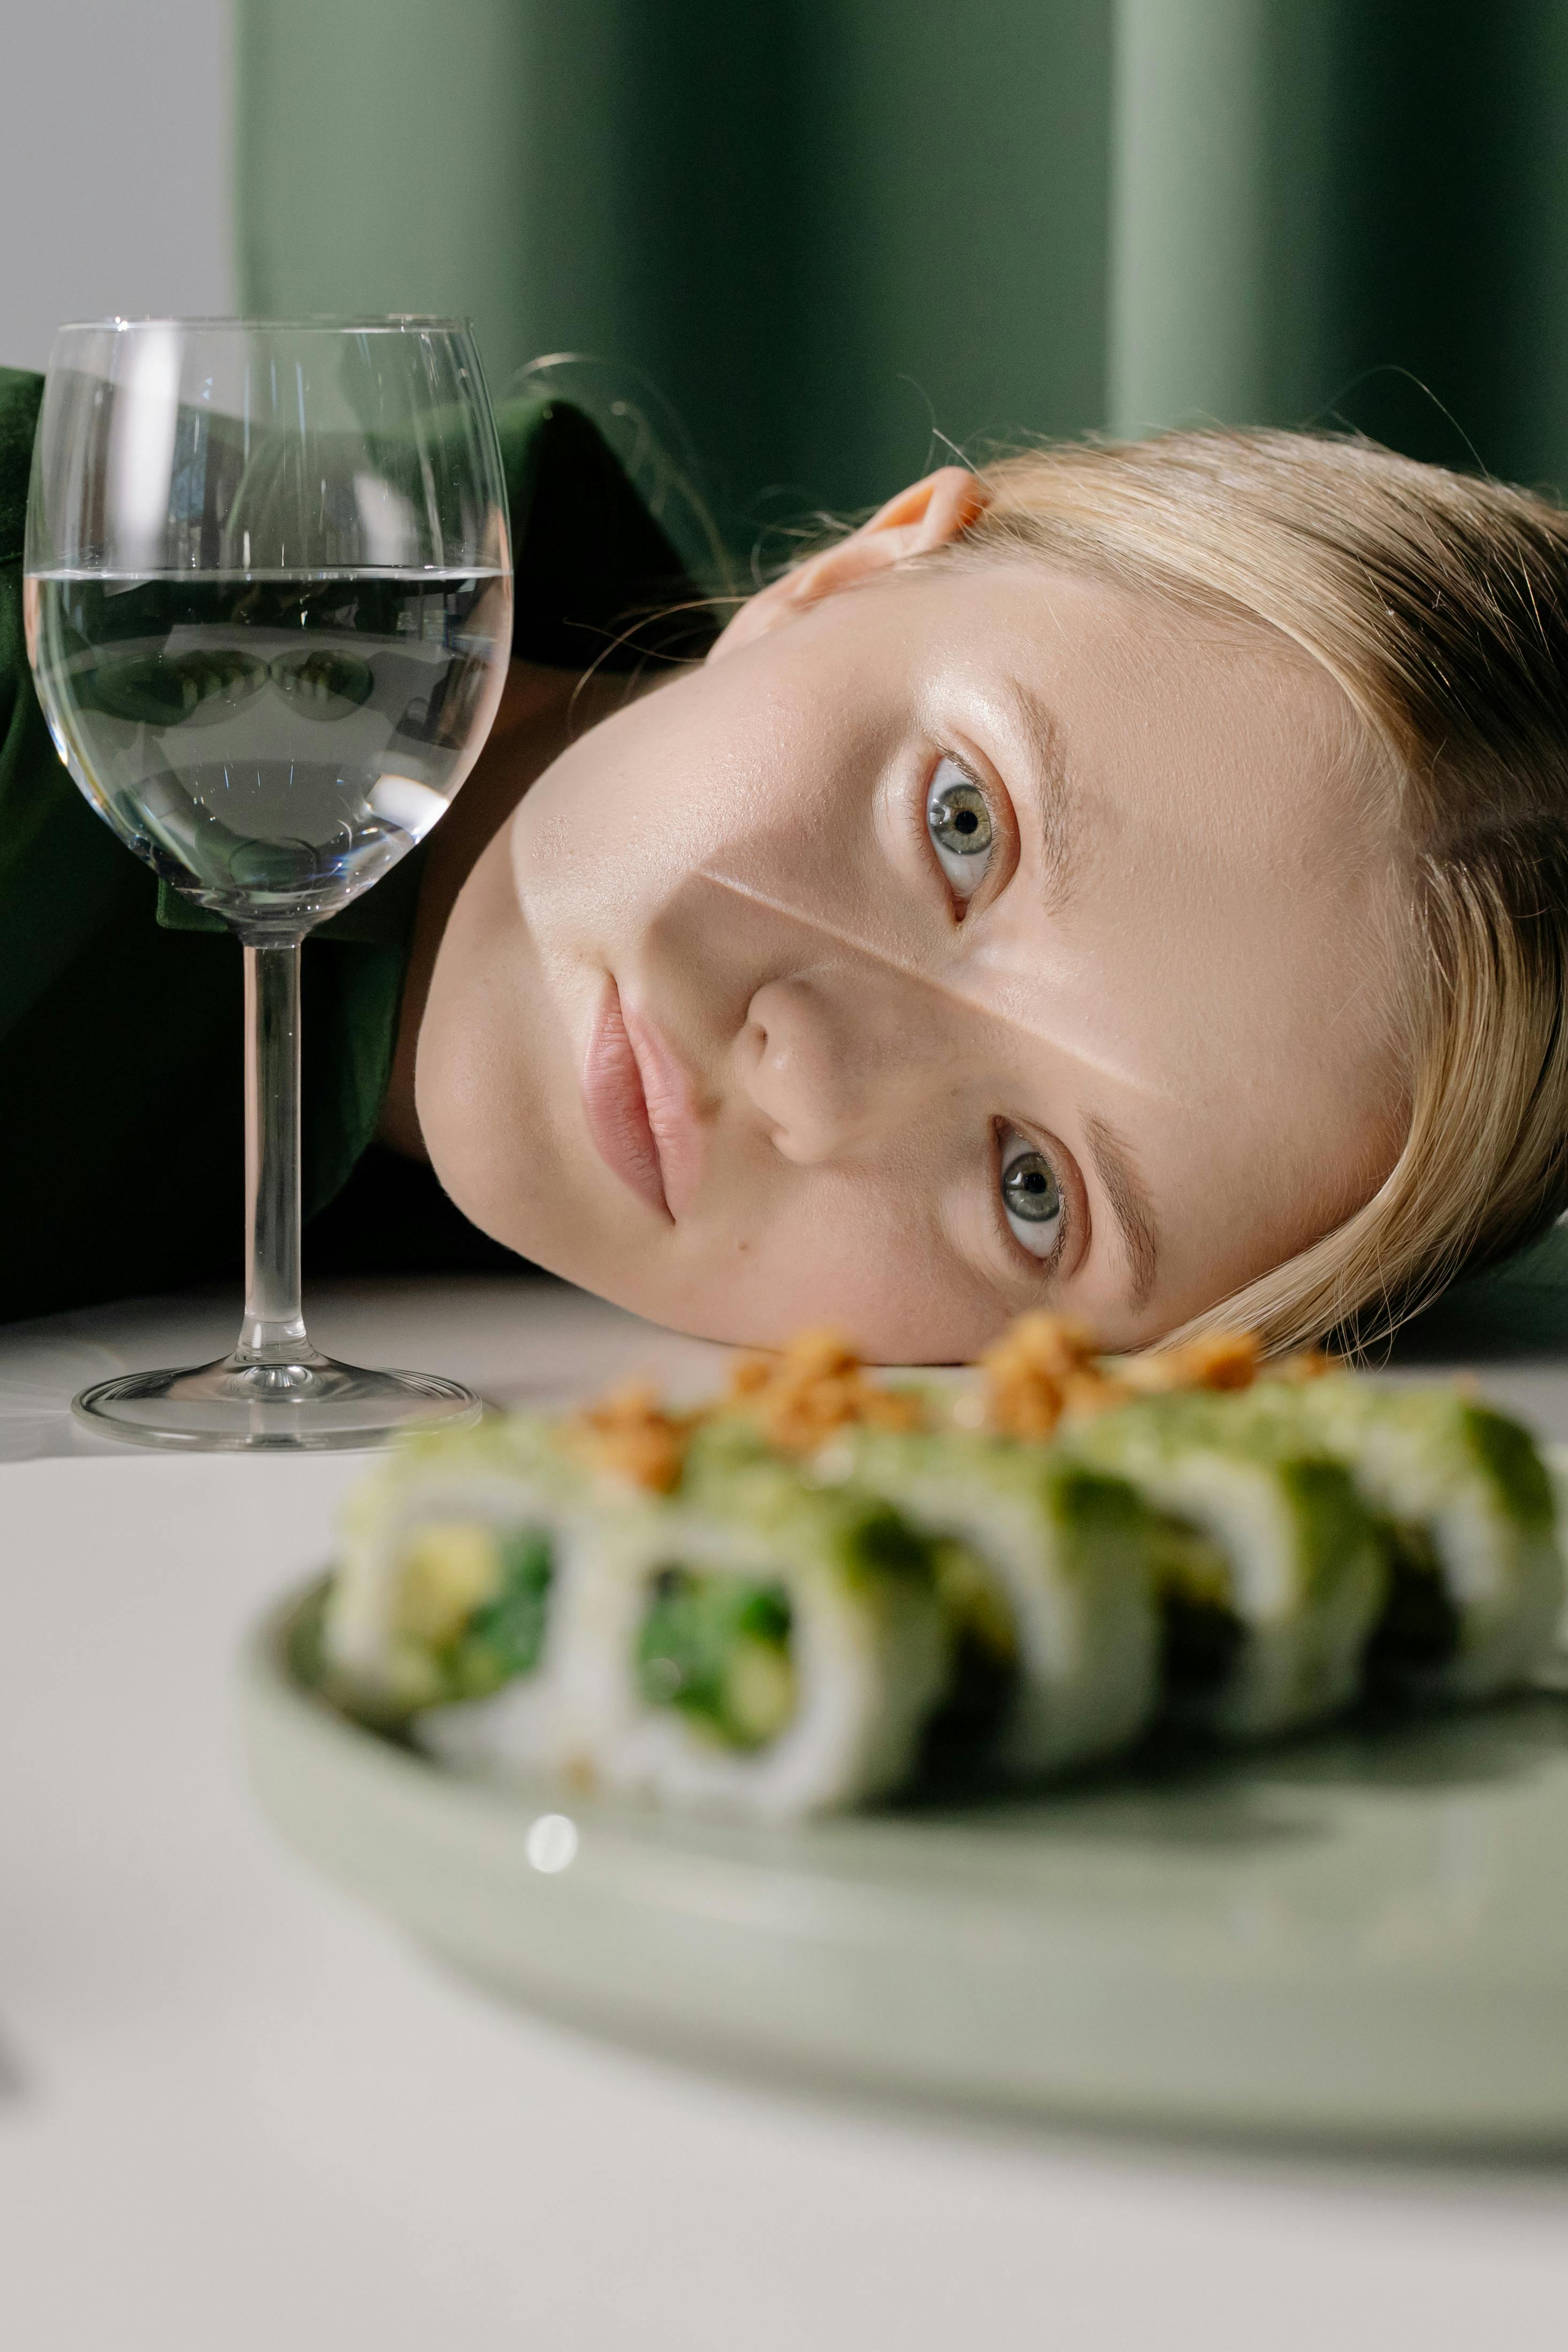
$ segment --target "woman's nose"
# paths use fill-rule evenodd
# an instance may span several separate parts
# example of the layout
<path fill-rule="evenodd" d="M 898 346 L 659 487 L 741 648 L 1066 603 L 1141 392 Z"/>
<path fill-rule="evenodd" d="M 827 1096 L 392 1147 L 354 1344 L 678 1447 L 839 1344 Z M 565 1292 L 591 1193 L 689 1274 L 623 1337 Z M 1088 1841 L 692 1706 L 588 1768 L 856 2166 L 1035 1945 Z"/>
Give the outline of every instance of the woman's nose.
<path fill-rule="evenodd" d="M 822 1162 L 852 1150 L 863 1140 L 874 1117 L 876 1052 L 870 1037 L 858 1027 L 843 992 L 797 976 L 765 983 L 751 998 L 746 1025 L 737 1042 L 742 1085 L 768 1127 L 774 1144 L 783 1156 L 802 1165 Z"/>

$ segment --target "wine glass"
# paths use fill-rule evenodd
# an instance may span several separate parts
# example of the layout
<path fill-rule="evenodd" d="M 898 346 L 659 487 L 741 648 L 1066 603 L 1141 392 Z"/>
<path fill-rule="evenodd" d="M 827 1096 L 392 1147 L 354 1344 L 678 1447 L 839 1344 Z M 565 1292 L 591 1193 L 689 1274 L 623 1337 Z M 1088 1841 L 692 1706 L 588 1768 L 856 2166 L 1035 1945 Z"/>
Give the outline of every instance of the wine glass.
<path fill-rule="evenodd" d="M 376 883 L 430 831 L 473 766 L 497 709 L 511 644 L 511 578 L 504 480 L 493 417 L 471 334 L 464 322 L 412 317 L 352 320 L 118 320 L 63 328 L 53 345 L 34 457 L 26 530 L 25 602 L 29 659 L 55 742 L 76 783 L 122 842 L 180 895 L 215 914 L 238 936 L 245 960 L 247 1292 L 234 1353 L 201 1369 L 131 1374 L 87 1390 L 75 1408 L 95 1428 L 145 1444 L 220 1449 L 368 1445 L 409 1424 L 472 1420 L 480 1407 L 465 1389 L 431 1374 L 356 1369 L 324 1358 L 308 1340 L 300 1303 L 299 961 L 304 935 Z"/>

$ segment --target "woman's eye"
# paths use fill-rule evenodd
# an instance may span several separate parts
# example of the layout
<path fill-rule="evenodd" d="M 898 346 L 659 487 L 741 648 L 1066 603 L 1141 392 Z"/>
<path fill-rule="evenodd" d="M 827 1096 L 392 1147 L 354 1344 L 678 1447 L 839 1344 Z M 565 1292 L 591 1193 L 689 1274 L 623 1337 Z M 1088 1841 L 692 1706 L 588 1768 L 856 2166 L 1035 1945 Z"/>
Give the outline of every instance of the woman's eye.
<path fill-rule="evenodd" d="M 980 887 L 989 866 L 994 836 L 991 811 L 979 784 L 950 757 L 940 759 L 928 789 L 925 815 L 929 839 L 944 873 L 957 898 L 967 900 Z"/>
<path fill-rule="evenodd" d="M 1010 1130 L 1002 1139 L 1000 1187 L 1004 1212 L 1011 1233 L 1025 1249 L 1040 1258 L 1053 1255 L 1061 1232 L 1064 1205 L 1059 1183 L 1047 1158 L 1025 1138 Z"/>

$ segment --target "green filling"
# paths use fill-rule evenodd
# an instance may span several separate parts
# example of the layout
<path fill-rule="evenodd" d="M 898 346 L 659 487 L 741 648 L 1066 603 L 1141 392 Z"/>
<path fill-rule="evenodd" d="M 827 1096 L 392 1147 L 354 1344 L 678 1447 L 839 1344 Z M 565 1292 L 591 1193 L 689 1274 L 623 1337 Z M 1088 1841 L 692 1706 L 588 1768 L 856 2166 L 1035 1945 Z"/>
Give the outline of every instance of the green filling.
<path fill-rule="evenodd" d="M 674 1707 L 727 1747 L 758 1749 L 778 1736 L 793 1714 L 795 1692 L 789 1645 L 793 1613 L 783 1585 L 731 1572 L 696 1573 L 674 1563 L 658 1571 L 637 1647 L 639 1693 L 649 1706 Z"/>
<path fill-rule="evenodd" d="M 549 1539 L 538 1529 L 522 1529 L 498 1538 L 500 1581 L 495 1595 L 474 1612 L 440 1662 L 452 1697 L 475 1697 L 487 1695 L 507 1682 L 533 1672 L 542 1653 L 552 1575 Z"/>
<path fill-rule="evenodd" d="M 413 1529 L 397 1563 L 398 1583 L 384 1671 L 371 1688 L 333 1666 L 324 1649 L 311 1675 L 338 1705 L 381 1729 L 400 1729 L 423 1708 L 488 1696 L 506 1684 L 533 1672 L 539 1664 L 548 1627 L 553 1566 L 550 1535 L 536 1527 L 504 1531 L 477 1523 L 454 1520 L 430 1523 Z"/>
<path fill-rule="evenodd" d="M 1366 1651 L 1365 1664 L 1366 1684 L 1375 1690 L 1390 1688 L 1408 1675 L 1438 1669 L 1451 1661 L 1458 1647 L 1461 1629 L 1458 1612 L 1450 1596 L 1427 1531 L 1408 1523 L 1385 1519 L 1379 1523 L 1387 1546 L 1390 1566 L 1388 1598 Z"/>

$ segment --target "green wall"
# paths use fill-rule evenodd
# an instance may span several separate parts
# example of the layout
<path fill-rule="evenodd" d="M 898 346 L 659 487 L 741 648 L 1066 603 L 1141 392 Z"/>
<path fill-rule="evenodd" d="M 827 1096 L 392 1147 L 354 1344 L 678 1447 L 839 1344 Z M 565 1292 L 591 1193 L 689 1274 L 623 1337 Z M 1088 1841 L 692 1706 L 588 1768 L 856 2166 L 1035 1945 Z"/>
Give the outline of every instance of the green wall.
<path fill-rule="evenodd" d="M 1232 421 L 1350 423 L 1416 455 L 1568 487 L 1568 7 L 1554 0 L 1123 0 L 1118 13 L 1112 257 L 1111 416 L 1124 430 L 1207 413 Z"/>
<path fill-rule="evenodd" d="M 767 520 L 872 503 L 931 461 L 932 435 L 1080 430 L 1103 418 L 1112 22 L 1100 0 L 239 0 L 238 205 L 242 299 L 253 310 L 454 310 L 475 317 L 494 389 L 538 353 L 582 352 L 606 363 L 582 383 L 649 410 L 666 443 L 685 426 L 707 492 L 742 544 Z"/>
<path fill-rule="evenodd" d="M 586 354 L 570 377 L 633 444 L 643 424 L 699 478 L 733 545 L 744 551 L 812 509 L 866 506 L 941 456 L 941 443 L 1190 420 L 1351 422 L 1420 454 L 1568 485 L 1568 6 L 1556 0 L 236 0 L 242 297 L 256 310 L 433 309 L 473 314 L 495 386 L 539 353 Z"/>

